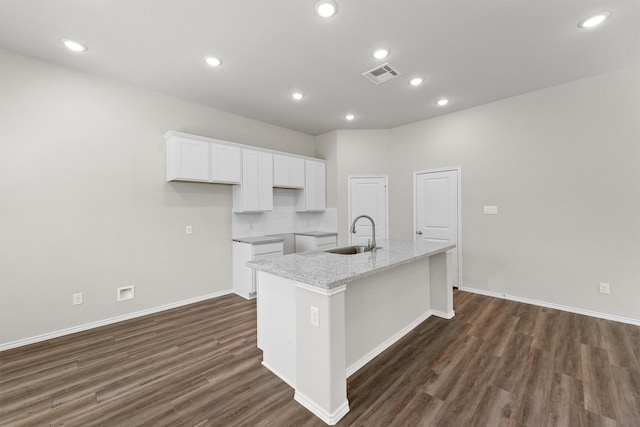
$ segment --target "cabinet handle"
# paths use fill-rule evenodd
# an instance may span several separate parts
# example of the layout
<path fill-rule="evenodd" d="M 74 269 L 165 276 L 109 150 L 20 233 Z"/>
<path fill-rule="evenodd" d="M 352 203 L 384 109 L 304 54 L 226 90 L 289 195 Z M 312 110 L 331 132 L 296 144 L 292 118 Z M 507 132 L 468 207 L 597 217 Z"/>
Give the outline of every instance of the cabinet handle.
<path fill-rule="evenodd" d="M 415 234 L 422 235 L 423 234 L 421 230 L 419 230 L 415 232 L 417 233 Z"/>

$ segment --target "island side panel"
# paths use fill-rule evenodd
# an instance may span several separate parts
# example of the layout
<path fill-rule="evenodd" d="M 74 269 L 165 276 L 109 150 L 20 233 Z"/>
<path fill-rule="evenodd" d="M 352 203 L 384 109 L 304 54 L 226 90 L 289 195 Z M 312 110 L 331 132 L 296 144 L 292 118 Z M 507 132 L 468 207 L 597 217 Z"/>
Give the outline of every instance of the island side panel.
<path fill-rule="evenodd" d="M 305 285 L 296 286 L 296 310 L 297 370 L 295 399 L 329 425 L 333 425 L 348 412 L 345 354 L 345 286 L 336 289 L 317 291 Z M 312 324 L 311 308 L 318 310 L 317 325 Z"/>
<path fill-rule="evenodd" d="M 448 267 L 450 264 L 449 259 L 451 256 L 451 251 L 430 256 L 430 282 L 431 310 L 434 315 L 447 319 L 453 318 L 455 314 L 453 308 L 453 289 L 448 279 Z"/>
<path fill-rule="evenodd" d="M 258 347 L 263 350 L 263 365 L 295 389 L 296 383 L 296 319 L 295 296 L 295 282 L 261 271 L 257 271 L 257 331 Z"/>
<path fill-rule="evenodd" d="M 347 287 L 346 296 L 346 350 L 347 376 L 351 375 L 430 316 L 429 270 L 430 266 L 428 257 L 349 283 Z"/>

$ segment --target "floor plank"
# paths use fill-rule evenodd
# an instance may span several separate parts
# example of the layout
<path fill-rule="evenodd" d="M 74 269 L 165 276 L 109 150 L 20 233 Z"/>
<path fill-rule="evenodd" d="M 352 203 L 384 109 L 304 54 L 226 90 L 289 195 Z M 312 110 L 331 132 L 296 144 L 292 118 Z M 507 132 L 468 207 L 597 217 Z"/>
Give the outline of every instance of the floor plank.
<path fill-rule="evenodd" d="M 455 319 L 430 318 L 349 378 L 347 385 L 350 411 L 337 425 L 346 426 L 640 426 L 640 327 L 464 292 L 454 292 Z M 256 303 L 231 295 L 11 350 L 0 353 L 0 426 L 52 425 L 57 426 L 119 425 L 123 426 L 324 426 L 323 422 L 293 400 L 293 390 L 261 365 L 261 352 L 256 347 Z"/>

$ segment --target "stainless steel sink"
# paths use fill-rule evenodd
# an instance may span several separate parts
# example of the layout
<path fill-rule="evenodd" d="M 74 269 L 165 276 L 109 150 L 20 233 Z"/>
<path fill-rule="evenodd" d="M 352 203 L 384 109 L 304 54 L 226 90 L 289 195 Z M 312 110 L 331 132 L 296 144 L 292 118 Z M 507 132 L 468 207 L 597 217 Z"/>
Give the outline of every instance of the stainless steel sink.
<path fill-rule="evenodd" d="M 365 246 L 355 245 L 353 246 L 349 246 L 332 249 L 326 250 L 325 252 L 344 255 L 353 255 L 371 251 L 371 248 Z M 375 249 L 381 249 L 379 247 Z"/>

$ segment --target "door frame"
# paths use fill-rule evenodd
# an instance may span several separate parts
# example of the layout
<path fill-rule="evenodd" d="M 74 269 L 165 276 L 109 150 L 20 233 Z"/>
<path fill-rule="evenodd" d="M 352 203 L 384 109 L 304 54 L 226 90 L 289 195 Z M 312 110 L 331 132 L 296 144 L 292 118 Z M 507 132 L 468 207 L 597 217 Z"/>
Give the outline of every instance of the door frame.
<path fill-rule="evenodd" d="M 352 234 L 350 230 L 351 226 L 351 183 L 352 179 L 357 178 L 381 178 L 385 180 L 386 190 L 385 194 L 386 202 L 385 200 L 386 212 L 386 221 L 385 234 L 384 239 L 387 240 L 389 239 L 389 198 L 388 174 L 369 174 L 361 175 L 348 175 L 348 203 L 347 232 L 348 240 L 349 244 L 352 244 Z"/>
<path fill-rule="evenodd" d="M 421 174 L 443 172 L 455 171 L 457 176 L 457 240 L 456 249 L 458 265 L 458 288 L 463 290 L 463 279 L 462 266 L 463 262 L 462 257 L 462 219 L 461 212 L 462 208 L 461 189 L 461 166 L 450 167 L 438 168 L 416 171 L 413 172 L 413 235 L 414 243 L 417 239 L 416 231 L 417 227 L 417 187 L 416 189 L 417 176 Z"/>

